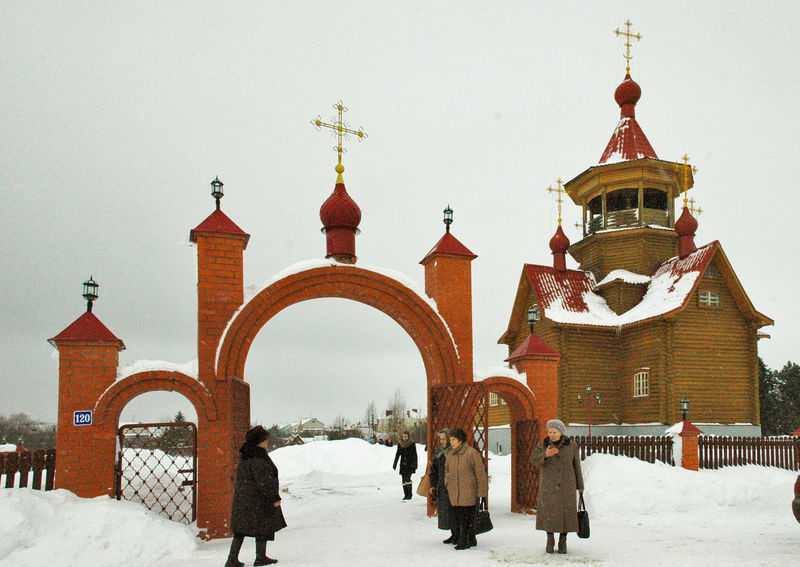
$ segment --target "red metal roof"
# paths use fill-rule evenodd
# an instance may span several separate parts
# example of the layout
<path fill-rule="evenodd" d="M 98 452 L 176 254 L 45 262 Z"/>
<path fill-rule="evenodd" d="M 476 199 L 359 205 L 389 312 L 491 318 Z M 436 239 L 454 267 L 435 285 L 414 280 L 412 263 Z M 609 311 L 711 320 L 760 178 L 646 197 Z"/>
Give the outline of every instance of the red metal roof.
<path fill-rule="evenodd" d="M 681 435 L 687 434 L 693 434 L 698 435 L 704 433 L 700 429 L 691 422 L 687 420 L 683 420 L 682 425 L 683 425 Z"/>
<path fill-rule="evenodd" d="M 561 271 L 549 266 L 525 264 L 524 270 L 543 308 L 547 307 L 557 300 L 563 300 L 563 305 L 566 310 L 577 312 L 584 312 L 589 310 L 583 298 L 585 293 L 592 291 L 594 282 L 590 275 L 586 272 L 574 270 L 567 270 Z"/>
<path fill-rule="evenodd" d="M 48 340 L 54 347 L 60 342 L 106 342 L 117 343 L 119 351 L 125 348 L 123 341 L 118 338 L 91 312 L 86 311 L 72 323 L 58 334 Z"/>
<path fill-rule="evenodd" d="M 658 159 L 656 154 L 635 117 L 635 106 L 641 95 L 641 90 L 638 84 L 627 75 L 625 79 L 617 88 L 615 92 L 615 99 L 621 110 L 620 120 L 611 137 L 599 161 L 600 164 L 620 162 L 644 158 Z"/>
<path fill-rule="evenodd" d="M 462 256 L 468 257 L 473 260 L 478 257 L 472 252 L 454 236 L 450 232 L 446 232 L 442 238 L 436 243 L 420 262 L 423 265 L 433 254 L 440 254 Z"/>
<path fill-rule="evenodd" d="M 537 357 L 560 358 L 560 353 L 545 343 L 541 338 L 536 335 L 528 335 L 524 341 L 520 344 L 506 360 L 512 362 L 519 359 L 529 357 Z"/>
<path fill-rule="evenodd" d="M 245 237 L 245 249 L 250 236 L 245 232 L 226 215 L 220 209 L 216 209 L 202 222 L 196 227 L 190 231 L 190 240 L 196 243 L 196 233 L 214 233 L 228 234 Z"/>

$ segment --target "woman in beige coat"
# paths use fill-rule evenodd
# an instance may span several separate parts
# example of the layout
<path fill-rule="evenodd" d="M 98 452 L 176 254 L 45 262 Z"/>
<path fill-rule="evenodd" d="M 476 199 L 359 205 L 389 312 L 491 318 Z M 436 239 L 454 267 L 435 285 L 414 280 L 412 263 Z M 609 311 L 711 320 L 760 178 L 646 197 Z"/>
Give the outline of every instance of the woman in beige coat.
<path fill-rule="evenodd" d="M 559 532 L 558 553 L 567 554 L 566 538 L 568 532 L 578 532 L 576 490 L 582 494 L 584 487 L 581 469 L 578 445 L 566 435 L 566 426 L 560 420 L 554 419 L 547 422 L 548 437 L 544 439 L 543 444 L 533 452 L 532 461 L 540 470 L 539 493 L 538 491 L 536 529 L 547 532 L 546 553 L 553 553 L 555 548 L 554 533 Z"/>
<path fill-rule="evenodd" d="M 488 480 L 485 466 L 479 452 L 466 444 L 467 435 L 463 429 L 456 429 L 451 432 L 450 442 L 451 450 L 447 455 L 445 465 L 445 483 L 451 507 L 451 520 L 454 524 L 454 528 L 457 539 L 456 550 L 463 550 L 477 545 L 474 523 L 479 502 L 485 506 L 488 495 Z"/>

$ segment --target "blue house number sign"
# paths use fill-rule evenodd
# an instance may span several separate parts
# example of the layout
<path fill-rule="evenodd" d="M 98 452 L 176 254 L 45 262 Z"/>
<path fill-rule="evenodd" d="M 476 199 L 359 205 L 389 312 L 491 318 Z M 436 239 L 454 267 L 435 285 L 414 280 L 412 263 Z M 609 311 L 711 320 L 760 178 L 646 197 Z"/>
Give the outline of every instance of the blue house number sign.
<path fill-rule="evenodd" d="M 74 411 L 73 418 L 73 426 L 85 426 L 92 425 L 93 421 L 93 414 L 92 410 L 82 410 L 78 411 Z"/>

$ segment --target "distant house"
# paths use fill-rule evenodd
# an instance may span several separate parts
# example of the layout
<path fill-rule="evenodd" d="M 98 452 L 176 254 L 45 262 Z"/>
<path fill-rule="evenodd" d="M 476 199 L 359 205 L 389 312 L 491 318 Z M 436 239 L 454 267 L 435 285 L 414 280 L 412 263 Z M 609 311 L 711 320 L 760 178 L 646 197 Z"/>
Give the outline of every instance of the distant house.
<path fill-rule="evenodd" d="M 302 438 L 317 437 L 324 436 L 327 428 L 323 422 L 315 418 L 311 417 L 309 418 L 301 418 L 299 421 L 284 425 L 279 428 L 279 432 L 282 437 L 291 437 L 298 435 Z"/>

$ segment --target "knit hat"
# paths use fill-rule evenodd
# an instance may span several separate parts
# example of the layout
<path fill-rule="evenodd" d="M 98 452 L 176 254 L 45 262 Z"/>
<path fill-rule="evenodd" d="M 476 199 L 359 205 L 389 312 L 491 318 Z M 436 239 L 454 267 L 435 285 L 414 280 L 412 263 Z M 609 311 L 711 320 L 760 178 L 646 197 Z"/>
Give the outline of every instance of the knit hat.
<path fill-rule="evenodd" d="M 566 427 L 564 423 L 560 420 L 556 419 L 552 419 L 547 421 L 546 425 L 547 429 L 555 429 L 561 432 L 562 435 L 566 435 Z"/>

